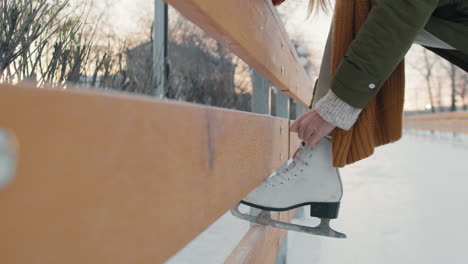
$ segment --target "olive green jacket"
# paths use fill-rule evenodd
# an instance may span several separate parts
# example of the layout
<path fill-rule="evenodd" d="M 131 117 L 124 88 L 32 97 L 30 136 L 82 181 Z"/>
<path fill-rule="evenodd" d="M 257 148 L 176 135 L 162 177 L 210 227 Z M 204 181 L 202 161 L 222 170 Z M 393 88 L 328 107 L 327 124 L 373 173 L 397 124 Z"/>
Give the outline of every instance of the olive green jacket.
<path fill-rule="evenodd" d="M 331 90 L 344 101 L 357 108 L 364 108 L 381 87 L 404 57 L 410 48 L 417 35 L 423 28 L 431 34 L 455 48 L 457 50 L 442 49 L 423 46 L 468 72 L 468 0 L 378 0 L 376 5 L 372 8 L 367 18 L 349 47 L 345 56 L 338 66 L 330 85 Z"/>

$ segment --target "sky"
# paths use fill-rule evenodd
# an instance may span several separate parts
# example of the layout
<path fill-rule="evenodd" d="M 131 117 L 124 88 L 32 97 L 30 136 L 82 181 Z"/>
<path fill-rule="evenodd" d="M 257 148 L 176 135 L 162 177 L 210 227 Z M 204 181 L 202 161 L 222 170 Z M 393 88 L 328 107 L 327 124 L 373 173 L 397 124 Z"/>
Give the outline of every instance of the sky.
<path fill-rule="evenodd" d="M 318 16 L 312 16 L 305 21 L 308 2 L 308 0 L 287 0 L 277 8 L 284 22 L 287 30 L 291 38 L 304 44 L 311 52 L 311 60 L 313 64 L 319 67 L 331 21 L 332 11 L 327 14 L 320 12 Z M 106 19 L 112 24 L 116 33 L 122 37 L 131 36 L 137 34 L 146 34 L 147 29 L 145 27 L 151 19 L 153 11 L 153 1 L 141 0 L 109 0 L 110 5 L 107 9 L 107 15 Z M 406 85 L 405 110 L 420 109 L 424 109 L 429 102 L 427 90 L 422 76 L 410 65 L 417 65 L 421 61 L 420 56 L 423 47 L 414 44 L 405 57 L 406 61 Z M 448 86 L 443 96 L 443 104 L 449 104 L 449 90 Z M 176 15 L 179 13 L 170 8 L 170 15 Z M 103 9 L 103 2 L 98 2 L 97 6 Z M 335 1 L 331 0 L 332 7 Z"/>

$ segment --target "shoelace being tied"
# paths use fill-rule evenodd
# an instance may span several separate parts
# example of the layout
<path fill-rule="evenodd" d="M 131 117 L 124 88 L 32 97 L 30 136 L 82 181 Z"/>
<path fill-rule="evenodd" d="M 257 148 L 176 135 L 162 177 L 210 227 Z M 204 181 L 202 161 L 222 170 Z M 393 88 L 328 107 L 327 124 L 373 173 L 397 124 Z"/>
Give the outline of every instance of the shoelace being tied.
<path fill-rule="evenodd" d="M 305 144 L 304 141 L 300 146 L 295 158 L 293 158 L 291 162 L 287 165 L 287 167 L 278 171 L 272 176 L 267 179 L 266 182 L 273 186 L 279 184 L 281 184 L 292 177 L 293 177 L 299 172 L 295 170 L 302 170 L 300 165 L 307 165 L 308 163 L 300 158 L 303 158 L 305 152 L 307 152 L 308 148 Z"/>

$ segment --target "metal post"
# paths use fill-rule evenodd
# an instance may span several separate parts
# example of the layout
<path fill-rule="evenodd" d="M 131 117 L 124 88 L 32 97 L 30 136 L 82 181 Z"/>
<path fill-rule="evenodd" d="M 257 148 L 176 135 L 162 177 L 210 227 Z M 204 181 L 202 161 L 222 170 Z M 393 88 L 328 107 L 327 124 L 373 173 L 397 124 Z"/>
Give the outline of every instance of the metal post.
<path fill-rule="evenodd" d="M 270 115 L 271 113 L 271 86 L 268 80 L 264 78 L 261 74 L 253 70 L 252 75 L 253 92 L 252 93 L 252 112 L 261 114 L 265 114 Z"/>
<path fill-rule="evenodd" d="M 14 136 L 11 132 L 4 128 L 0 128 L 0 190 L 8 184 L 12 179 L 14 175 L 16 167 L 16 161 L 17 161 Z"/>
<path fill-rule="evenodd" d="M 271 86 L 268 80 L 265 79 L 262 75 L 255 71 L 253 71 L 252 76 L 253 83 L 252 104 L 252 112 L 271 115 Z M 276 108 L 276 116 L 290 119 L 289 118 L 289 97 L 285 94 L 275 87 L 277 91 L 275 98 Z M 275 264 L 286 264 L 287 244 L 287 236 L 286 236 L 281 246 L 280 251 L 276 259 Z M 251 215 L 257 215 L 262 211 L 258 209 L 251 208 Z M 278 243 L 280 242 L 278 239 Z"/>
<path fill-rule="evenodd" d="M 289 119 L 289 96 L 284 93 L 277 88 L 275 87 L 276 91 L 277 89 L 276 98 L 276 116 Z"/>
<path fill-rule="evenodd" d="M 271 86 L 268 80 L 264 78 L 261 74 L 254 70 L 252 70 L 252 112 L 260 114 L 264 114 L 269 115 L 271 114 Z M 251 207 L 250 212 L 253 215 L 257 215 L 262 211 L 258 209 L 252 208 Z"/>
<path fill-rule="evenodd" d="M 295 100 L 296 108 L 296 119 L 302 115 L 307 109 L 300 103 L 296 101 Z M 299 219 L 305 217 L 305 208 L 303 207 L 299 207 L 301 208 L 296 209 L 296 213 L 294 217 L 294 218 Z"/>
<path fill-rule="evenodd" d="M 165 4 L 163 0 L 154 0 L 154 16 L 153 35 L 154 33 L 153 42 L 153 75 L 155 91 L 154 95 L 161 98 L 165 95 L 166 91 L 165 90 L 166 63 L 167 51 L 167 22 L 168 18 L 167 9 L 168 9 L 167 4 Z"/>
<path fill-rule="evenodd" d="M 276 116 L 290 119 L 289 113 L 290 103 L 290 98 L 284 93 L 278 89 L 276 96 Z M 275 264 L 287 264 L 288 237 L 287 233 L 281 245 L 280 250 L 275 260 Z M 294 100 L 296 107 L 296 118 L 306 111 L 306 108 L 301 104 Z M 304 207 L 296 209 L 295 218 L 300 218 L 304 217 Z"/>
<path fill-rule="evenodd" d="M 276 87 L 274 86 L 272 87 L 276 90 L 275 103 L 276 109 L 275 113 L 277 117 L 281 117 L 283 118 L 290 119 L 290 115 L 289 117 L 290 111 L 290 100 L 289 96 L 284 93 Z M 287 166 L 287 162 L 288 158 L 286 158 L 286 162 L 283 162 L 282 166 L 279 168 L 281 169 L 285 168 Z"/>
<path fill-rule="evenodd" d="M 305 112 L 306 112 L 306 108 L 300 103 L 296 101 L 296 119 Z"/>

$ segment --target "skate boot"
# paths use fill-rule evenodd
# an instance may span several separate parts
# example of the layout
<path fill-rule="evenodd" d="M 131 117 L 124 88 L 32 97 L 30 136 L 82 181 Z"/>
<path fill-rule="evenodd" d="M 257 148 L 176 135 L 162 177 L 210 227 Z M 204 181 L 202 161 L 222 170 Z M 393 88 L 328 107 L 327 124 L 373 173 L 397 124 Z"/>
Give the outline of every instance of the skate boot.
<path fill-rule="evenodd" d="M 344 234 L 335 231 L 330 228 L 329 223 L 330 219 L 335 219 L 338 215 L 340 202 L 342 195 L 342 184 L 338 169 L 332 166 L 332 160 L 331 141 L 329 137 L 324 137 L 319 142 L 315 148 L 308 147 L 303 141 L 295 158 L 289 161 L 287 166 L 276 171 L 268 178 L 247 195 L 240 203 L 256 208 L 264 210 L 257 216 L 248 215 L 240 213 L 237 206 L 231 210 L 234 215 L 242 219 L 255 223 L 277 227 L 290 230 L 309 233 L 317 235 L 327 236 L 339 238 L 346 238 Z M 310 206 L 311 216 L 321 218 L 320 226 L 314 227 L 302 226 L 275 220 L 271 218 L 269 211 L 286 211 L 303 206 Z"/>

